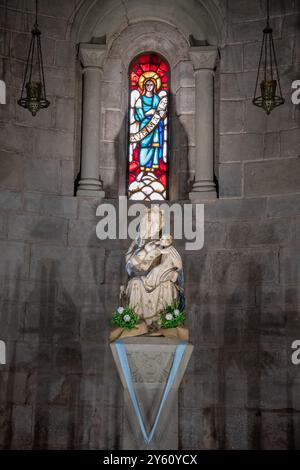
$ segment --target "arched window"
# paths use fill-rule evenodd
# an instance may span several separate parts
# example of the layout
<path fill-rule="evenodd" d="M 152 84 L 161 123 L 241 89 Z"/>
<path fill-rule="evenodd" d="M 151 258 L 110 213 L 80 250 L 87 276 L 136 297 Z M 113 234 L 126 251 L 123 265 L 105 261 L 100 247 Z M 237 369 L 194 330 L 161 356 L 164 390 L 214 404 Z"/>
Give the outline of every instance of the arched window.
<path fill-rule="evenodd" d="M 128 197 L 132 200 L 165 200 L 167 196 L 168 179 L 167 175 L 169 154 L 168 137 L 168 103 L 169 81 L 169 66 L 165 59 L 156 53 L 143 53 L 133 60 L 129 69 L 129 85 L 130 89 L 129 104 L 130 108 L 129 113 L 128 190 Z"/>

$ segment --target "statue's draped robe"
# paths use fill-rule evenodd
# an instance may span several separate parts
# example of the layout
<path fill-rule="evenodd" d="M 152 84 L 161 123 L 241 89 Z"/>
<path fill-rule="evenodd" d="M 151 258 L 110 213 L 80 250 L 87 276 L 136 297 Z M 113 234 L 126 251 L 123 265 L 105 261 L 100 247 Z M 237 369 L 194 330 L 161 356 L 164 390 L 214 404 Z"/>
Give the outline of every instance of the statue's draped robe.
<path fill-rule="evenodd" d="M 126 291 L 126 296 L 129 301 L 130 307 L 142 318 L 150 325 L 153 321 L 159 319 L 159 315 L 167 305 L 173 304 L 179 298 L 180 288 L 180 284 L 182 277 L 182 263 L 181 258 L 176 249 L 172 246 L 163 249 L 155 248 L 146 253 L 147 246 L 150 242 L 146 243 L 140 248 L 133 242 L 126 256 L 127 266 L 127 271 L 130 276 Z"/>

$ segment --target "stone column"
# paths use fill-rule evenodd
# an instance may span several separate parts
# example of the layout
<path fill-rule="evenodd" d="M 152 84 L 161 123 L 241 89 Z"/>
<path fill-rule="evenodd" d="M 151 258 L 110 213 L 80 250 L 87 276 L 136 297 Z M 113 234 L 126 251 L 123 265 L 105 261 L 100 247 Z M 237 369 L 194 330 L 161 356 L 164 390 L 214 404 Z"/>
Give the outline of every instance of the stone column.
<path fill-rule="evenodd" d="M 213 46 L 190 47 L 190 57 L 194 67 L 195 75 L 195 142 L 196 146 L 195 179 L 192 190 L 189 194 L 190 200 L 194 203 L 216 199 L 216 187 L 214 181 L 214 85 L 213 81 L 218 51 L 217 47 Z"/>
<path fill-rule="evenodd" d="M 99 151 L 100 147 L 101 113 L 100 105 L 102 68 L 106 52 L 106 46 L 95 44 L 80 44 L 80 60 L 83 67 L 83 103 L 82 126 L 81 170 L 81 177 L 77 191 L 77 196 L 83 196 L 103 198 L 105 194 L 103 190 L 102 183 L 99 177 Z"/>

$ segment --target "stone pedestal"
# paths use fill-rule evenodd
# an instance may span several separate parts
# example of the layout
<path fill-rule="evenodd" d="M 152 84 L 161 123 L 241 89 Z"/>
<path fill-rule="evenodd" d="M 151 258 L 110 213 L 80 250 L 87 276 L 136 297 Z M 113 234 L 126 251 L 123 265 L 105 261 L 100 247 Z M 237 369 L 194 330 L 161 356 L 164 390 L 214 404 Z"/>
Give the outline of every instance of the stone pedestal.
<path fill-rule="evenodd" d="M 122 340 L 124 343 L 131 374 L 132 383 L 143 421 L 148 434 L 154 424 L 173 363 L 176 349 L 180 341 L 161 337 L 142 336 Z M 128 383 L 119 356 L 115 341 L 111 346 L 114 358 L 124 390 L 124 407 L 123 426 L 121 440 L 121 448 L 125 450 L 138 449 L 157 450 L 178 449 L 178 389 L 193 350 L 193 346 L 185 342 L 185 348 L 169 393 L 160 414 L 153 437 L 149 443 L 145 442 L 128 388 Z"/>

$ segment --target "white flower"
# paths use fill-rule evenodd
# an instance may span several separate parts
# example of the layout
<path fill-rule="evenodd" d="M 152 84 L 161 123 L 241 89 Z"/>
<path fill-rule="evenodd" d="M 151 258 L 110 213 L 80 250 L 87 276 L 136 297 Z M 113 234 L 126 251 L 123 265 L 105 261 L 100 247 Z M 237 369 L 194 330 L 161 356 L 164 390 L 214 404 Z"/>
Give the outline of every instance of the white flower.
<path fill-rule="evenodd" d="M 169 313 L 165 315 L 167 316 L 166 317 L 165 316 L 166 320 L 172 320 L 173 319 L 173 315 Z"/>
<path fill-rule="evenodd" d="M 177 309 L 174 310 L 174 315 L 177 316 L 179 316 L 180 315 L 180 311 Z"/>
<path fill-rule="evenodd" d="M 119 307 L 117 310 L 118 313 L 121 314 L 124 312 L 124 308 L 123 307 Z"/>
<path fill-rule="evenodd" d="M 130 320 L 130 315 L 124 315 L 123 319 L 125 322 L 129 322 Z"/>

